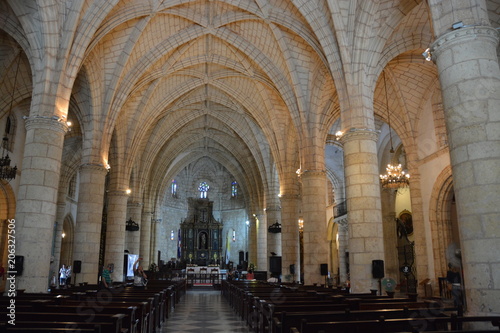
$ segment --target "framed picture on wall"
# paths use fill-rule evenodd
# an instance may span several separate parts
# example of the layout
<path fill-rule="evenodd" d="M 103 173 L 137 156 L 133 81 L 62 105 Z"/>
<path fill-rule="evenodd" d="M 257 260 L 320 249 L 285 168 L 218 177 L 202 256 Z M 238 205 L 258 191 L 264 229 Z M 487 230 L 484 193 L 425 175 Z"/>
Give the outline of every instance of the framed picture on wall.
<path fill-rule="evenodd" d="M 411 235 L 413 232 L 413 227 L 412 216 L 411 212 L 407 210 L 403 210 L 398 217 L 400 221 L 401 221 L 405 228 L 406 232 L 407 235 Z"/>

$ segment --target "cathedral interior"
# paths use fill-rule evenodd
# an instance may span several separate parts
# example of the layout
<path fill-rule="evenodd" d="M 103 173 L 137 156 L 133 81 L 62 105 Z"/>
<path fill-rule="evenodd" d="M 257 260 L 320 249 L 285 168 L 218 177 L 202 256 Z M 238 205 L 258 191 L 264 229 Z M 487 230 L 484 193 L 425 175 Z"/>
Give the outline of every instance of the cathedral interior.
<path fill-rule="evenodd" d="M 0 189 L 1 265 L 7 273 L 14 255 L 24 269 L 16 278 L 18 288 L 33 292 L 46 292 L 50 280 L 62 264 L 80 264 L 77 282 L 96 283 L 101 267 L 109 262 L 114 264 L 113 280 L 123 279 L 124 252 L 141 255 L 147 268 L 171 261 L 225 267 L 229 264 L 269 272 L 279 256 L 281 280 L 350 286 L 356 293 L 376 287 L 375 266 L 408 291 L 439 294 L 439 278 L 447 275 L 448 263 L 460 268 L 468 312 L 500 314 L 500 81 L 499 58 L 500 0 L 334 0 L 81 0 L 63 1 L 0 0 L 0 128 L 3 132 Z"/>

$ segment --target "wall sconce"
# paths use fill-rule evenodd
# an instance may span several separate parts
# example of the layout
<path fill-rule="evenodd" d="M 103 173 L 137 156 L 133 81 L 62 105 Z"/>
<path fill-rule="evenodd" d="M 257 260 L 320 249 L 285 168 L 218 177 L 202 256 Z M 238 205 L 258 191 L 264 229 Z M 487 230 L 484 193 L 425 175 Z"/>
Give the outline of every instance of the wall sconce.
<path fill-rule="evenodd" d="M 126 189 L 126 191 L 125 191 L 127 195 L 131 194 L 131 189 Z"/>
<path fill-rule="evenodd" d="M 61 236 L 63 237 L 61 238 L 65 238 L 66 235 L 64 231 L 63 231 Z"/>
<path fill-rule="evenodd" d="M 174 232 L 175 231 L 171 230 L 170 237 L 170 238 L 173 242 L 174 238 Z"/>
<path fill-rule="evenodd" d="M 236 240 L 235 233 L 234 229 L 233 232 L 232 241 L 235 242 Z"/>

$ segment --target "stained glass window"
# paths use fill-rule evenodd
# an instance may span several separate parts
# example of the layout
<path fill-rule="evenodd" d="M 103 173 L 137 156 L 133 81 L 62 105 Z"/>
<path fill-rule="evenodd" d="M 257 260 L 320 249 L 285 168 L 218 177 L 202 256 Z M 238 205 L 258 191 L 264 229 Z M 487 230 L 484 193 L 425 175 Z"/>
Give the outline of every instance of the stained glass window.
<path fill-rule="evenodd" d="M 231 196 L 232 198 L 236 198 L 238 194 L 238 185 L 236 181 L 233 181 L 231 187 Z"/>
<path fill-rule="evenodd" d="M 171 193 L 173 197 L 177 197 L 177 185 L 176 180 L 172 180 L 171 185 Z"/>
<path fill-rule="evenodd" d="M 208 191 L 209 189 L 209 185 L 205 182 L 201 182 L 198 188 L 198 189 L 200 193 L 200 198 L 207 198 Z"/>

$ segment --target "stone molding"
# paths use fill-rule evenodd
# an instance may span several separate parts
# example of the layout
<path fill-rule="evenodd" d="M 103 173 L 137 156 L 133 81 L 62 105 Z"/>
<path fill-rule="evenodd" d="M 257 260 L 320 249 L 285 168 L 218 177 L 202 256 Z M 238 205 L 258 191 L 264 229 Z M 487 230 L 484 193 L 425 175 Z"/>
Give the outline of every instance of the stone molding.
<path fill-rule="evenodd" d="M 144 204 L 141 202 L 134 201 L 134 202 L 127 203 L 129 204 L 126 206 L 133 208 L 131 207 L 135 207 L 138 208 L 143 206 Z"/>
<path fill-rule="evenodd" d="M 280 200 L 298 200 L 300 197 L 300 195 L 298 194 L 282 194 L 279 196 Z"/>
<path fill-rule="evenodd" d="M 106 193 L 110 196 L 123 196 L 127 197 L 130 195 L 124 190 L 110 190 Z"/>
<path fill-rule="evenodd" d="M 33 129 L 45 129 L 58 132 L 64 134 L 68 131 L 69 127 L 67 125 L 65 121 L 61 121 L 57 116 L 52 117 L 40 116 L 32 116 L 28 117 L 25 117 L 25 125 L 26 131 Z"/>
<path fill-rule="evenodd" d="M 465 27 L 461 28 L 451 31 L 445 33 L 436 39 L 433 43 L 430 48 L 433 58 L 434 62 L 435 60 L 434 56 L 439 56 L 440 52 L 441 52 L 447 48 L 452 47 L 458 44 L 463 44 L 467 42 L 478 38 L 482 40 L 491 42 L 496 49 L 500 39 L 500 34 L 495 28 L 488 26 L 472 26 L 470 27 Z"/>
<path fill-rule="evenodd" d="M 363 128 L 352 128 L 343 134 L 339 141 L 343 144 L 353 140 L 360 140 L 362 139 L 367 140 L 371 140 L 375 142 L 377 142 L 379 137 L 380 131 L 374 130 L 375 129 Z"/>

